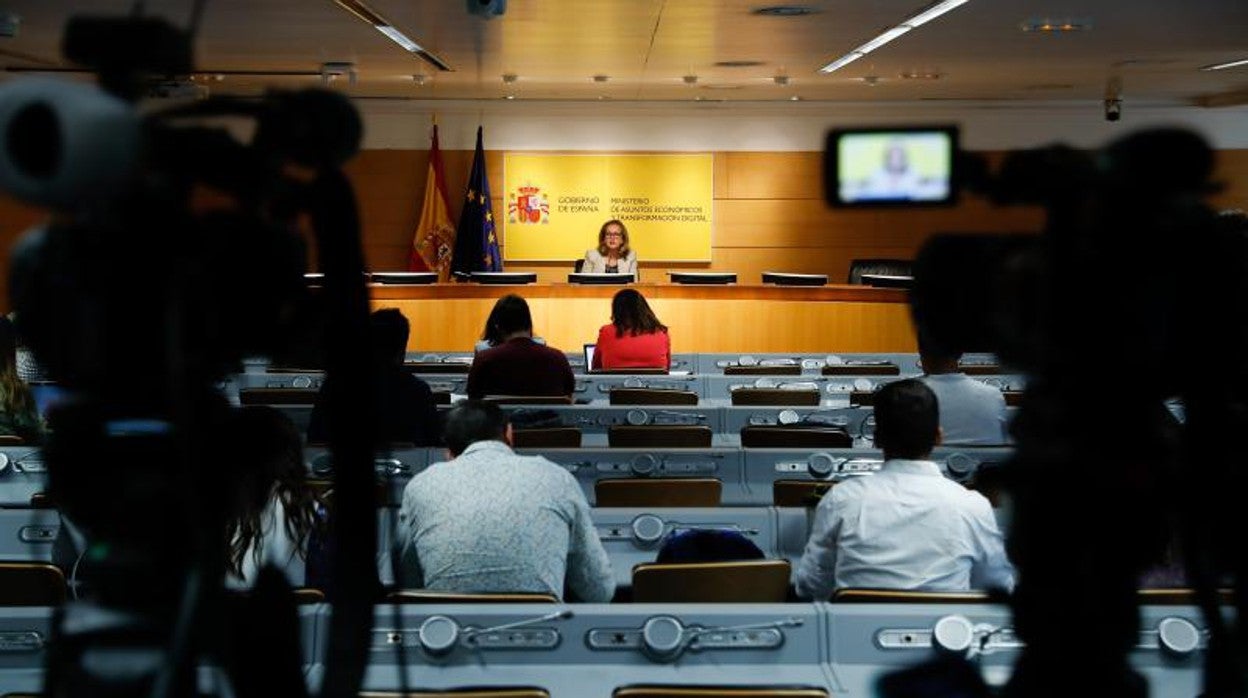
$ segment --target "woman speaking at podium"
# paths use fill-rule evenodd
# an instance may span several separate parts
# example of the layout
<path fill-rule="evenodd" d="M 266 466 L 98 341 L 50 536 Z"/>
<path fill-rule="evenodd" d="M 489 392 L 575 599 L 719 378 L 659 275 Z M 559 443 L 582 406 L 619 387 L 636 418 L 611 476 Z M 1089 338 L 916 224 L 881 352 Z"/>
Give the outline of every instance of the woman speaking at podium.
<path fill-rule="evenodd" d="M 579 270 L 584 273 L 607 273 L 636 274 L 637 255 L 630 249 L 627 229 L 621 221 L 613 219 L 603 224 L 599 232 L 597 249 L 587 250 L 582 268 Z"/>

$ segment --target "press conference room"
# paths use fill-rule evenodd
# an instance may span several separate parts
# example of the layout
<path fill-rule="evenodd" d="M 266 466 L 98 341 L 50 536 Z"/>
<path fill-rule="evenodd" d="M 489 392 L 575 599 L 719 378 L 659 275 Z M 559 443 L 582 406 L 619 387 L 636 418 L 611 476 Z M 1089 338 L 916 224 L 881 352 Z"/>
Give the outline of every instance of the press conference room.
<path fill-rule="evenodd" d="M 286 0 L 0 1 L 0 260 L 5 271 L 0 377 L 0 695 L 294 693 L 426 698 L 733 697 L 1103 694 L 1232 695 L 1246 684 L 1238 506 L 1248 268 L 1248 5 L 1230 0 L 1105 4 L 969 0 L 784 3 L 650 0 Z M 643 336 L 657 360 L 618 354 Z M 967 424 L 995 419 L 992 437 L 968 436 Z"/>

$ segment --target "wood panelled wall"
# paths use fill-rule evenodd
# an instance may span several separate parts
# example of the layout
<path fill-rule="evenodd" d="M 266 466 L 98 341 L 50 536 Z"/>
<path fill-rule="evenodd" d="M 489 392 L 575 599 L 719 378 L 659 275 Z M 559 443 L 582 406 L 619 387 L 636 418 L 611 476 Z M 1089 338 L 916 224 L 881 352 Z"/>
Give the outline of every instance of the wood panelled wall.
<path fill-rule="evenodd" d="M 684 268 L 737 271 L 743 281 L 756 282 L 761 271 L 771 270 L 829 274 L 833 281 L 844 281 L 852 258 L 910 258 L 931 233 L 939 231 L 1038 231 L 1043 215 L 1035 208 L 995 208 L 971 196 L 956 208 L 900 211 L 833 211 L 822 200 L 821 153 L 812 152 L 716 152 L 712 264 L 678 266 Z M 348 167 L 360 204 L 367 260 L 373 270 L 404 269 L 428 172 L 426 150 L 377 150 L 362 152 Z M 1248 208 L 1248 150 L 1220 151 L 1218 178 L 1228 186 L 1210 201 L 1216 207 Z M 19 233 L 43 218 L 44 214 L 0 194 L 0 270 L 6 280 L 9 249 Z M 459 205 L 471 163 L 472 151 L 445 151 L 444 155 L 454 221 L 458 219 Z M 502 152 L 489 152 L 487 162 L 496 213 L 503 210 Z M 573 262 L 507 266 L 509 270 L 538 270 L 541 282 L 563 281 Z M 664 270 L 677 267 L 642 261 L 644 281 L 665 281 Z M 7 282 L 0 287 L 0 307 L 8 311 Z M 586 231 L 586 248 L 595 241 L 596 229 Z"/>

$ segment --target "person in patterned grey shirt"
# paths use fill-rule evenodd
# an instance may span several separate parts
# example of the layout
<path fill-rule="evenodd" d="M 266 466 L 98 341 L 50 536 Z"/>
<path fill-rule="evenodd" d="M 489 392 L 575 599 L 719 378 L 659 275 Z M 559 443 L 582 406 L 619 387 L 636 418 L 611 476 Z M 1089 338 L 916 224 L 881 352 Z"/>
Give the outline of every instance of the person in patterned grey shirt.
<path fill-rule="evenodd" d="M 399 539 L 403 587 L 456 592 L 547 592 L 563 599 L 565 587 L 574 601 L 607 602 L 613 598 L 615 585 L 609 559 L 592 524 L 588 503 L 577 481 L 567 470 L 540 456 L 520 456 L 511 451 L 512 429 L 501 409 L 494 405 L 468 399 L 460 402 L 447 413 L 443 439 L 453 460 L 435 464 L 413 478 L 405 488 L 400 514 Z"/>

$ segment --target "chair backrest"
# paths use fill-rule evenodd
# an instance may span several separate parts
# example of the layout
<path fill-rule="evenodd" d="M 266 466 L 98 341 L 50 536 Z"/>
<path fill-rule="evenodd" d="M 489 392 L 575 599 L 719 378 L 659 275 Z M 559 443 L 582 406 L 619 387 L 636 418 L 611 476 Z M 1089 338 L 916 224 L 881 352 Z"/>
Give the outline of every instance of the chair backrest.
<path fill-rule="evenodd" d="M 820 394 L 818 390 L 794 390 L 778 388 L 754 388 L 738 388 L 731 391 L 731 404 L 735 406 L 818 406 L 820 402 Z"/>
<path fill-rule="evenodd" d="M 874 258 L 876 259 L 856 259 L 852 260 L 849 270 L 847 283 L 854 285 L 860 285 L 864 283 L 862 278 L 862 274 L 871 274 L 897 276 L 911 276 L 913 263 L 911 260 Z"/>
<path fill-rule="evenodd" d="M 484 398 L 485 402 L 501 405 L 517 405 L 532 404 L 565 405 L 572 404 L 572 396 L 558 395 L 553 396 L 545 395 L 491 395 Z"/>
<path fill-rule="evenodd" d="M 244 388 L 239 391 L 240 404 L 245 405 L 314 405 L 319 390 L 307 388 Z"/>
<path fill-rule="evenodd" d="M 711 686 L 702 687 L 684 686 L 629 686 L 616 689 L 613 693 L 613 698 L 827 698 L 829 694 L 824 689 L 818 688 L 791 687 L 742 687 L 738 688 Z"/>
<path fill-rule="evenodd" d="M 411 373 L 424 374 L 467 374 L 470 369 L 470 365 L 466 363 L 456 362 L 404 362 L 404 369 Z"/>
<path fill-rule="evenodd" d="M 579 428 L 571 427 L 551 427 L 547 428 L 519 429 L 513 430 L 513 447 L 518 448 L 580 448 L 582 441 L 582 433 Z"/>
<path fill-rule="evenodd" d="M 433 401 L 435 405 L 451 405 L 451 392 L 449 391 L 437 390 L 432 392 Z"/>
<path fill-rule="evenodd" d="M 1007 407 L 1018 407 L 1022 405 L 1023 397 L 1025 393 L 1021 391 L 1007 390 L 1002 392 L 1003 397 Z"/>
<path fill-rule="evenodd" d="M 609 393 L 609 403 L 613 405 L 696 405 L 699 399 L 697 393 L 691 391 L 679 390 L 642 388 L 617 387 L 611 389 Z"/>
<path fill-rule="evenodd" d="M 710 448 L 712 441 L 713 433 L 710 427 L 701 425 L 613 425 L 608 428 L 608 443 L 609 447 L 632 448 Z"/>
<path fill-rule="evenodd" d="M 634 602 L 783 602 L 787 599 L 791 567 L 787 560 L 750 560 L 729 562 L 663 564 L 645 563 L 634 566 L 632 574 Z"/>
<path fill-rule="evenodd" d="M 574 273 L 581 273 L 583 269 L 585 263 L 585 259 L 577 259 L 574 263 Z"/>
<path fill-rule="evenodd" d="M 1194 588 L 1147 588 L 1138 590 L 1138 600 L 1140 605 L 1181 606 L 1190 606 L 1199 604 Z M 1230 606 L 1235 605 L 1234 590 L 1229 588 L 1220 588 L 1215 591 L 1219 605 Z"/>
<path fill-rule="evenodd" d="M 857 376 L 900 375 L 900 367 L 895 364 L 889 363 L 887 364 L 832 364 L 823 366 L 820 373 L 825 376 L 843 376 L 850 375 Z"/>
<path fill-rule="evenodd" d="M 853 446 L 853 438 L 844 430 L 837 427 L 778 425 L 746 425 L 740 432 L 742 447 L 749 448 L 848 448 Z"/>
<path fill-rule="evenodd" d="M 37 509 L 54 509 L 55 505 L 48 493 L 44 492 L 36 492 L 31 495 L 30 500 L 30 507 Z"/>
<path fill-rule="evenodd" d="M 7 446 L 18 445 L 22 445 L 26 443 L 24 439 L 16 435 L 0 435 L 0 445 Z"/>
<path fill-rule="evenodd" d="M 968 364 L 964 365 L 959 365 L 959 371 L 967 375 L 997 375 L 1001 373 L 1001 368 L 999 364 Z"/>
<path fill-rule="evenodd" d="M 980 591 L 947 592 L 843 588 L 835 590 L 830 601 L 836 603 L 902 603 L 927 604 L 1004 603 L 1004 599 L 997 601 L 991 598 L 987 593 Z"/>
<path fill-rule="evenodd" d="M 491 687 L 475 689 L 442 691 L 409 691 L 405 693 L 368 691 L 359 693 L 359 698 L 549 698 L 549 693 L 543 689 L 522 687 Z"/>
<path fill-rule="evenodd" d="M 805 507 L 816 506 L 822 498 L 836 483 L 831 481 L 795 480 L 778 480 L 773 482 L 773 505 L 780 507 Z"/>
<path fill-rule="evenodd" d="M 484 592 L 478 593 L 437 591 L 421 589 L 403 589 L 390 592 L 386 597 L 386 603 L 417 604 L 476 604 L 499 603 L 558 603 L 559 599 L 549 593 L 521 592 Z"/>
<path fill-rule="evenodd" d="M 800 365 L 753 365 L 751 366 L 726 366 L 724 369 L 724 375 L 801 375 L 802 369 Z"/>
<path fill-rule="evenodd" d="M 0 562 L 0 606 L 57 606 L 65 602 L 67 594 L 66 578 L 60 568 L 50 563 L 38 562 Z"/>
<path fill-rule="evenodd" d="M 711 478 L 626 478 L 622 479 L 600 479 L 595 482 L 595 505 L 599 507 L 715 507 L 720 505 L 722 496 L 722 481 Z"/>

